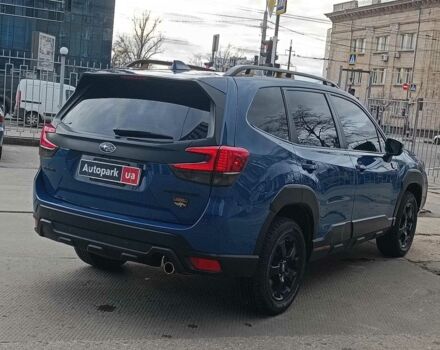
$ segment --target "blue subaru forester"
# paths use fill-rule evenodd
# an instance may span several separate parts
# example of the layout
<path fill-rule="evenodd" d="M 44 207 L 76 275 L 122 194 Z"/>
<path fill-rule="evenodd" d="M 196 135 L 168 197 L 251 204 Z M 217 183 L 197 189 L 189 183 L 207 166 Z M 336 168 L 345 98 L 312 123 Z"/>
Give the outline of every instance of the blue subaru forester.
<path fill-rule="evenodd" d="M 75 93 L 50 126 L 46 125 L 42 133 L 40 149 L 41 167 L 35 180 L 34 197 L 34 214 L 37 234 L 73 246 L 80 259 L 97 268 L 114 269 L 129 261 L 160 267 L 168 274 L 175 273 L 237 276 L 249 284 L 256 307 L 262 312 L 273 315 L 285 311 L 297 296 L 308 261 L 347 249 L 374 238 L 379 249 L 387 257 L 402 257 L 409 251 L 415 234 L 418 213 L 426 201 L 427 179 L 423 165 L 397 141 L 386 138 L 381 129 L 357 100 L 325 79 L 268 67 L 238 66 L 223 74 L 182 70 L 154 71 L 129 69 L 84 74 Z M 319 82 L 298 81 L 297 76 L 313 78 Z"/>

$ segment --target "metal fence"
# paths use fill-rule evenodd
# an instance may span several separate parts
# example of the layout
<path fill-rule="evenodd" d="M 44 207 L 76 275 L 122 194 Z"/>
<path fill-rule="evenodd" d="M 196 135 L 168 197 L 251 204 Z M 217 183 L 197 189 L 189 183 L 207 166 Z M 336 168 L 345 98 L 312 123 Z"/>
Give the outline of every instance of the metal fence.
<path fill-rule="evenodd" d="M 96 63 L 74 62 L 63 59 L 60 55 L 53 63 L 53 70 L 47 71 L 38 69 L 37 60 L 31 57 L 17 55 L 13 56 L 10 52 L 0 51 L 0 105 L 6 114 L 6 136 L 38 139 L 42 128 L 46 123 L 50 123 L 62 106 L 73 93 L 83 72 L 109 68 Z"/>
<path fill-rule="evenodd" d="M 37 69 L 36 59 L 8 55 L 0 51 L 0 103 L 6 111 L 7 117 L 6 136 L 38 139 L 43 125 L 49 123 L 73 92 L 83 72 L 105 68 L 96 64 L 86 64 L 66 61 L 64 79 L 59 78 L 62 73 L 62 61 L 60 57 L 54 63 L 54 71 L 42 71 Z M 400 100 L 369 98 L 366 103 L 370 111 L 382 127 L 387 135 L 403 142 L 406 148 L 412 151 L 425 162 L 430 181 L 440 183 L 440 102 L 419 100 L 411 102 Z M 60 79 L 64 86 L 61 90 Z M 20 93 L 17 99 L 17 89 Z"/>
<path fill-rule="evenodd" d="M 436 183 L 440 183 L 440 102 L 434 101 L 425 101 L 421 99 L 411 102 L 400 100 L 376 99 L 369 99 L 368 104 L 369 110 L 379 123 L 387 135 L 400 141 L 405 144 L 405 148 L 416 154 L 418 158 L 425 162 L 427 172 L 431 182 Z"/>

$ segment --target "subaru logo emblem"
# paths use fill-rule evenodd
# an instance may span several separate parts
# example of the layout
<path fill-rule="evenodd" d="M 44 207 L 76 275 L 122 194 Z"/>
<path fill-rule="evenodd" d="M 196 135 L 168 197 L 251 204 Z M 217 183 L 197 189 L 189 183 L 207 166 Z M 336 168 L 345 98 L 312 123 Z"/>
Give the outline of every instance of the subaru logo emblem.
<path fill-rule="evenodd" d="M 116 146 L 111 143 L 107 142 L 100 144 L 100 146 L 99 147 L 102 152 L 107 153 L 112 153 L 116 151 Z"/>

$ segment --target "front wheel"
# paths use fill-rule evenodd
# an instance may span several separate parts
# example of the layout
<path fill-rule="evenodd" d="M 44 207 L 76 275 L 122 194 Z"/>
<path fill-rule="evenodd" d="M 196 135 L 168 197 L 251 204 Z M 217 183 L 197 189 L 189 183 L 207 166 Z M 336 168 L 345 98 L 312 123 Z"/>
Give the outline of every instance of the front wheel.
<path fill-rule="evenodd" d="M 127 262 L 123 260 L 116 260 L 105 258 L 89 252 L 83 249 L 75 247 L 75 250 L 79 258 L 84 262 L 92 266 L 102 270 L 116 270 L 118 269 Z"/>
<path fill-rule="evenodd" d="M 300 288 L 303 278 L 305 270 L 307 258 L 306 246 L 302 230 L 296 222 L 290 219 L 284 218 L 277 218 L 271 226 L 269 230 L 260 260 L 256 275 L 253 280 L 253 294 L 256 308 L 264 314 L 271 315 L 277 315 L 286 311 L 293 302 Z"/>
<path fill-rule="evenodd" d="M 418 214 L 418 204 L 414 194 L 410 192 L 406 192 L 403 197 L 399 208 L 394 226 L 391 229 L 386 235 L 376 239 L 377 247 L 382 254 L 387 257 L 404 257 L 409 251 L 413 242 L 416 230 Z"/>

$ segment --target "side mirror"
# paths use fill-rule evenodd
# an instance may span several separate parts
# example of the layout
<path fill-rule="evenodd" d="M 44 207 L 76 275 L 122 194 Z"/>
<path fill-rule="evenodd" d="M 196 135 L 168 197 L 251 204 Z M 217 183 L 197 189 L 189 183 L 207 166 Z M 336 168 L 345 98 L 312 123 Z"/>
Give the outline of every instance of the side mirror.
<path fill-rule="evenodd" d="M 404 145 L 400 142 L 394 139 L 390 138 L 386 140 L 385 147 L 385 151 L 386 153 L 384 158 L 386 161 L 390 161 L 394 156 L 399 156 L 403 153 Z"/>

